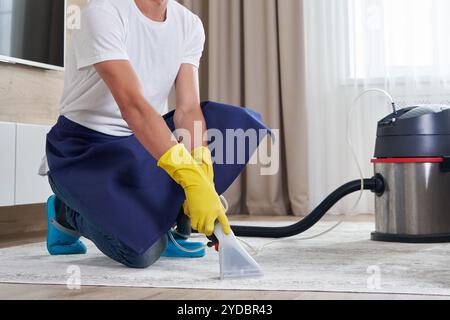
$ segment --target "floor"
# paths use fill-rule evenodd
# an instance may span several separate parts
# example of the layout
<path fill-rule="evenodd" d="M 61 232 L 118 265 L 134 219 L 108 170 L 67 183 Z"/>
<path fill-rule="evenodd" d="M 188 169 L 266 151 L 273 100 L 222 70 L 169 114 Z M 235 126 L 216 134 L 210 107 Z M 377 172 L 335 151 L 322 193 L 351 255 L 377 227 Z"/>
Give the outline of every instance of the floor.
<path fill-rule="evenodd" d="M 98 287 L 94 286 L 87 287 L 83 287 L 79 290 L 70 290 L 64 286 L 42 285 L 0 284 L 0 300 L 46 299 L 113 299 L 126 300 L 130 299 L 147 300 L 157 299 L 192 300 L 239 300 L 243 299 L 248 300 L 315 300 L 319 299 L 332 300 L 340 299 L 347 300 L 376 300 L 437 299 L 450 300 L 450 297 L 436 296 L 402 295 L 370 294 L 341 293 L 331 292 L 297 292 L 233 291 L 199 290 L 163 289 L 141 288 Z M 41 232 L 37 232 L 29 234 L 25 237 L 0 237 L 0 248 L 17 246 L 28 243 L 43 241 L 46 235 Z M 345 220 L 358 221 L 371 221 L 373 217 L 367 216 L 359 216 L 357 217 L 349 217 Z M 272 220 L 286 220 L 286 217 L 260 217 L 257 219 Z M 245 216 L 233 220 L 246 220 Z M 332 217 L 327 220 L 337 220 Z M 252 217 L 251 220 L 258 220 Z M 291 218 L 294 221 L 298 218 Z"/>

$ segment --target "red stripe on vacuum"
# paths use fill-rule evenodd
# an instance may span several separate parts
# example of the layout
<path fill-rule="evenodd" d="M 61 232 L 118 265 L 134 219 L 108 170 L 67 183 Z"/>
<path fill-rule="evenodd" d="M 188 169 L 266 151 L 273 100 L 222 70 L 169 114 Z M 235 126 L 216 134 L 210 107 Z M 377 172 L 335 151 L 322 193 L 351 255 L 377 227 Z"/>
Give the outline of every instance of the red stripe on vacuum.
<path fill-rule="evenodd" d="M 371 162 L 376 164 L 377 163 L 441 163 L 445 160 L 441 157 L 431 157 L 429 158 L 388 158 L 372 159 Z"/>

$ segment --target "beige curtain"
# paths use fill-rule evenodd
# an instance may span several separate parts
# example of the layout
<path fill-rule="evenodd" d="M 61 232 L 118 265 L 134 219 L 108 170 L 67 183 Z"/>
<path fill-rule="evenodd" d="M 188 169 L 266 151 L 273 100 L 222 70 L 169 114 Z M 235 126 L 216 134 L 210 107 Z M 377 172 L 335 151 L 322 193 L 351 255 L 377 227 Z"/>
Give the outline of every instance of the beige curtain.
<path fill-rule="evenodd" d="M 207 33 L 207 47 L 202 61 L 201 74 L 202 98 L 237 105 L 249 107 L 261 113 L 265 121 L 271 128 L 281 129 L 281 166 L 279 174 L 274 176 L 261 176 L 258 168 L 251 165 L 226 195 L 232 206 L 232 212 L 241 214 L 264 215 L 284 215 L 288 214 L 303 215 L 308 211 L 307 119 L 304 88 L 305 80 L 303 20 L 303 0 L 181 0 L 179 1 L 201 17 Z"/>

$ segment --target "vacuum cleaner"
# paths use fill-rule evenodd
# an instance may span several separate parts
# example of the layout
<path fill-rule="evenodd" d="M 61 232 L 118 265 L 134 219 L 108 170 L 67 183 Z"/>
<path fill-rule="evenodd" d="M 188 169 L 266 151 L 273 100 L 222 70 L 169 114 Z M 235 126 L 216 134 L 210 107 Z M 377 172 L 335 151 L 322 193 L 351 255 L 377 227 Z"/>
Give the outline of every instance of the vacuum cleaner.
<path fill-rule="evenodd" d="M 413 243 L 427 243 L 450 242 L 450 198 L 447 194 L 450 190 L 450 106 L 440 105 L 421 105 L 398 110 L 394 109 L 393 113 L 378 122 L 375 156 L 372 162 L 374 166 L 374 176 L 369 179 L 351 181 L 340 187 L 326 198 L 321 204 L 302 220 L 289 226 L 279 227 L 235 226 L 231 227 L 237 237 L 286 238 L 298 235 L 313 227 L 339 201 L 348 195 L 363 189 L 375 193 L 375 210 L 376 230 L 371 237 L 374 241 Z"/>
<path fill-rule="evenodd" d="M 397 110 L 394 102 L 392 102 L 393 112 L 378 122 L 375 156 L 372 162 L 374 166 L 374 177 L 367 179 L 358 179 L 345 184 L 334 191 L 308 215 L 297 223 L 282 227 L 232 226 L 232 234 L 225 236 L 219 225 L 216 226 L 215 235 L 207 246 L 215 246 L 220 255 L 220 267 L 221 279 L 263 276 L 263 270 L 238 242 L 236 237 L 285 238 L 296 236 L 308 230 L 321 220 L 330 209 L 346 196 L 359 191 L 367 190 L 375 193 L 375 211 L 376 229 L 370 237 L 375 241 L 410 243 L 433 243 L 450 242 L 450 198 L 446 196 L 450 189 L 450 106 L 442 105 L 421 105 Z M 190 233 L 190 223 L 180 223 L 179 225 L 189 226 L 189 230 L 180 230 L 188 234 Z M 383 92 L 393 100 L 387 93 L 379 89 L 372 89 L 365 92 L 376 91 Z"/>

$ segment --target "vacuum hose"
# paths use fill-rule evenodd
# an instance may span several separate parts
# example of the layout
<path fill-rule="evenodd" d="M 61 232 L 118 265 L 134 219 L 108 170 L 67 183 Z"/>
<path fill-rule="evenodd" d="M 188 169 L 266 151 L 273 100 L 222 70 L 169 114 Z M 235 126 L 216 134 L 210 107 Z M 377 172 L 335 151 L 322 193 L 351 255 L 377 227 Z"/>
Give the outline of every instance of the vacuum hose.
<path fill-rule="evenodd" d="M 275 238 L 286 238 L 298 235 L 308 230 L 321 220 L 326 213 L 337 203 L 343 198 L 348 195 L 361 190 L 362 188 L 365 190 L 369 190 L 381 196 L 385 190 L 385 185 L 383 177 L 381 175 L 377 175 L 370 179 L 352 181 L 342 186 L 331 194 L 315 209 L 308 215 L 300 221 L 292 225 L 281 227 L 267 227 L 245 226 L 232 226 L 232 229 L 236 236 L 241 237 Z"/>

